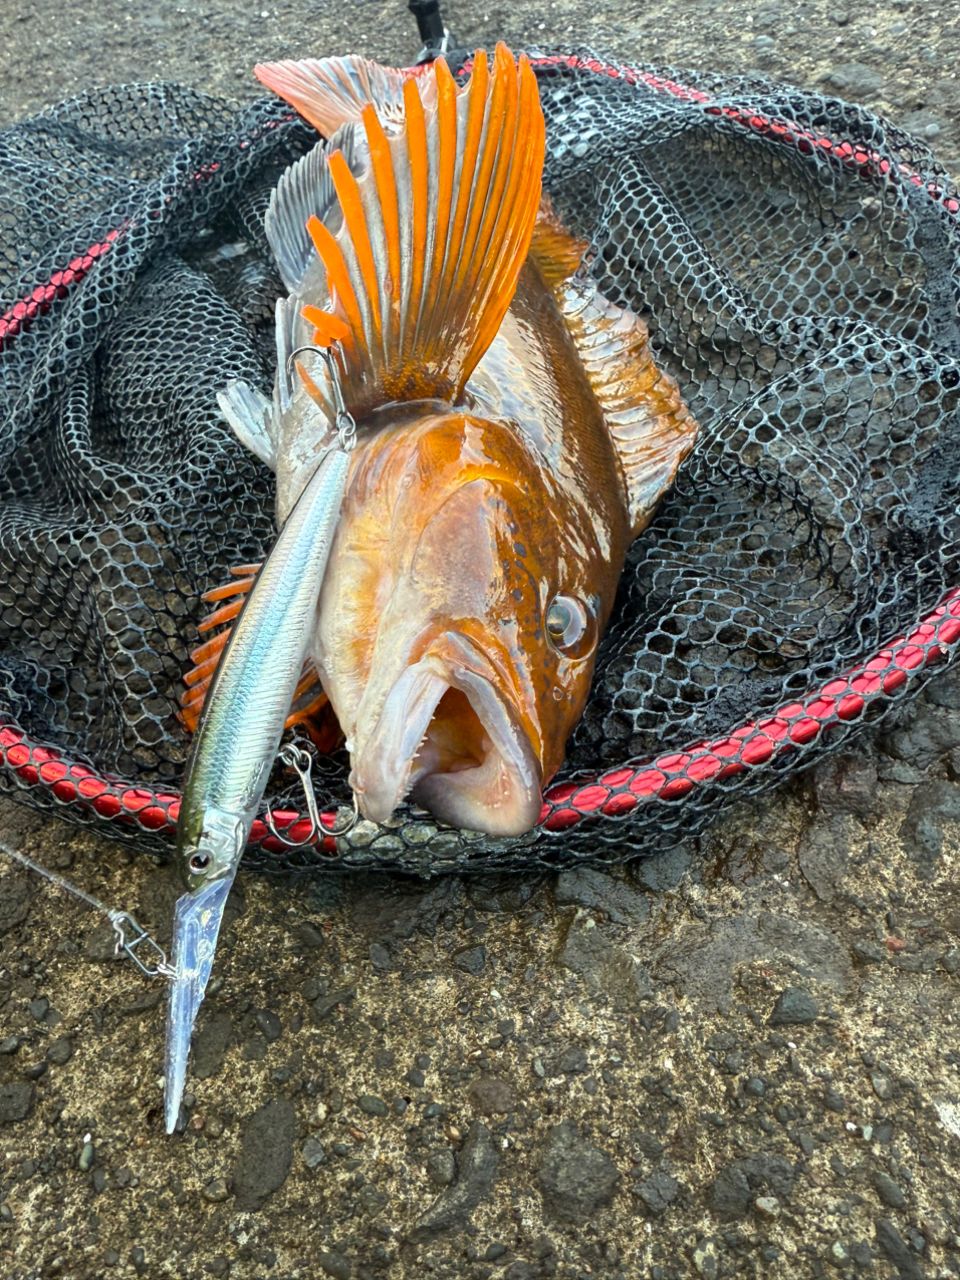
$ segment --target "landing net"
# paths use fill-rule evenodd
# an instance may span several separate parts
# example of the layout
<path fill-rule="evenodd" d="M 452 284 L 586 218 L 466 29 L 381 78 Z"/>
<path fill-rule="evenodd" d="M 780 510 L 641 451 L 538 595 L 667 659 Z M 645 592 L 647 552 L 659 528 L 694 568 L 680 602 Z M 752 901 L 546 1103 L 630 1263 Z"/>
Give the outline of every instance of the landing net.
<path fill-rule="evenodd" d="M 659 360 L 673 373 L 702 429 L 698 446 L 654 521 L 632 549 L 586 711 L 533 834 L 508 841 L 443 829 L 417 810 L 290 853 L 257 821 L 250 844 L 262 866 L 397 867 L 415 872 L 621 859 L 693 836 L 729 800 L 769 789 L 871 724 L 960 651 L 960 198 L 925 145 L 859 106 L 757 80 L 614 64 L 592 53 L 533 56 L 547 122 L 546 187 L 570 228 L 591 242 L 592 271 L 604 294 L 647 320 Z M 170 848 L 189 740 L 176 715 L 206 590 L 226 580 L 232 565 L 260 561 L 272 541 L 272 477 L 220 420 L 214 394 L 231 377 L 272 388 L 272 303 L 283 290 L 270 262 L 261 220 L 277 177 L 316 137 L 274 99 L 242 107 L 169 84 L 99 89 L 0 133 L 0 790 L 148 849 Z M 275 824 L 293 840 L 308 829 L 295 779 L 277 768 L 268 802 Z M 314 760 L 314 779 L 328 824 L 350 799 L 344 754 Z"/>

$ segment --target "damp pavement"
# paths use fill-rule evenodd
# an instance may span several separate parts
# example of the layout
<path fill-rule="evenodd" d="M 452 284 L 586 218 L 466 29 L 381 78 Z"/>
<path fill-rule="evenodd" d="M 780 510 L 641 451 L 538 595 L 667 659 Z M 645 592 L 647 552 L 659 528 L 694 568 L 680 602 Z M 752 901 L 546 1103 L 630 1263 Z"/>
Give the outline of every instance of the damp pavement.
<path fill-rule="evenodd" d="M 186 1105 L 175 1138 L 161 1131 L 162 989 L 111 958 L 111 933 L 79 905 L 5 867 L 0 880 L 0 1273 L 8 1280 L 213 1276 L 244 1280 L 377 1280 L 389 1276 L 497 1280 L 763 1277 L 950 1277 L 960 1275 L 960 672 L 940 675 L 868 738 L 764 799 L 734 808 L 705 837 L 629 868 L 417 882 L 381 877 L 330 877 L 292 885 L 241 877 L 199 1025 Z M 694 5 L 659 0 L 603 6 L 518 2 L 449 6 L 449 22 L 468 45 L 503 36 L 516 46 L 588 44 L 626 59 L 752 72 L 840 93 L 889 115 L 924 139 L 953 172 L 960 172 L 960 21 L 954 6 L 938 3 Z M 128 6 L 112 0 L 87 8 L 14 0 L 0 11 L 0 116 L 9 120 L 96 83 L 162 76 L 217 92 L 252 93 L 247 68 L 257 59 L 353 50 L 405 62 L 418 42 L 400 3 Z M 168 871 L 117 846 L 4 803 L 0 835 L 166 934 L 175 892 Z"/>

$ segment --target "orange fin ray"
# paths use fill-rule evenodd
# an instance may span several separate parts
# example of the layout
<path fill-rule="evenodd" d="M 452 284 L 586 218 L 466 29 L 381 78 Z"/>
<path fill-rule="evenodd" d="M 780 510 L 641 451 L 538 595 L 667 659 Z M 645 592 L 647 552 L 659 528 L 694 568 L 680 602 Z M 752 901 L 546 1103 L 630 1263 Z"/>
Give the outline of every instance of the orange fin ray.
<path fill-rule="evenodd" d="M 231 600 L 220 608 L 203 618 L 198 624 L 198 631 L 202 634 L 226 623 L 234 621 L 240 613 L 245 602 L 245 598 Z"/>
<path fill-rule="evenodd" d="M 424 76 L 399 82 L 402 116 L 389 115 L 374 94 L 336 141 L 350 143 L 325 157 L 336 199 L 308 219 L 308 234 L 324 271 L 325 290 L 307 268 L 299 276 L 310 297 L 290 298 L 287 306 L 297 308 L 293 345 L 312 339 L 323 344 L 337 331 L 344 358 L 343 389 L 348 408 L 357 416 L 386 401 L 436 398 L 454 401 L 496 334 L 513 297 L 534 229 L 540 200 L 545 138 L 536 78 L 525 56 L 517 60 L 501 43 L 490 64 L 484 52 L 477 53 L 469 83 L 459 89 L 442 58 Z M 302 110 L 304 83 L 270 74 L 259 77 Z M 311 119 L 321 119 L 318 99 L 330 86 L 330 69 L 312 79 Z M 279 186 L 273 216 L 277 226 L 293 224 Z M 312 394 L 325 401 L 323 380 L 318 370 Z M 290 180 L 290 203 L 299 186 Z M 324 310 L 337 319 L 339 327 L 321 314 Z"/>
<path fill-rule="evenodd" d="M 184 677 L 184 683 L 189 687 L 205 682 L 213 673 L 219 660 L 222 646 L 218 646 L 216 652 L 199 660 L 196 658 L 200 650 L 196 650 L 190 655 L 195 664 L 187 672 Z"/>
<path fill-rule="evenodd" d="M 211 656 L 218 656 L 226 641 L 218 633 L 190 652 L 190 656 L 197 669 L 208 661 Z"/>
<path fill-rule="evenodd" d="M 231 580 L 204 593 L 202 598 L 209 603 L 229 600 L 229 604 L 211 614 L 198 625 L 200 632 L 220 625 L 220 630 L 190 653 L 192 665 L 182 677 L 185 687 L 180 699 L 179 718 L 189 733 L 195 733 L 199 725 L 206 697 L 212 684 L 215 673 L 230 638 L 232 623 L 239 614 L 259 570 L 260 565 L 242 565 L 231 570 Z M 334 750 L 342 740 L 342 735 L 312 662 L 308 660 L 305 664 L 292 699 L 290 712 L 285 723 L 286 728 L 300 726 L 307 732 L 318 748 L 326 752 Z"/>
<path fill-rule="evenodd" d="M 202 599 L 206 602 L 211 603 L 232 597 L 240 593 L 246 593 L 254 583 L 255 575 L 248 575 L 239 580 L 237 576 L 233 577 L 230 581 L 216 588 L 210 589 L 203 594 Z M 231 570 L 231 574 L 238 575 L 238 570 Z"/>
<path fill-rule="evenodd" d="M 271 250 L 288 293 L 298 293 L 311 269 L 314 277 L 310 292 L 312 303 L 322 300 L 311 295 L 321 273 L 316 266 L 316 256 L 308 226 L 312 217 L 324 215 L 336 202 L 336 194 L 327 161 L 328 148 L 322 142 L 289 167 L 282 175 L 271 197 L 264 221 L 264 228 Z M 353 129 L 340 129 L 335 143 L 343 153 L 349 166 L 355 163 Z"/>

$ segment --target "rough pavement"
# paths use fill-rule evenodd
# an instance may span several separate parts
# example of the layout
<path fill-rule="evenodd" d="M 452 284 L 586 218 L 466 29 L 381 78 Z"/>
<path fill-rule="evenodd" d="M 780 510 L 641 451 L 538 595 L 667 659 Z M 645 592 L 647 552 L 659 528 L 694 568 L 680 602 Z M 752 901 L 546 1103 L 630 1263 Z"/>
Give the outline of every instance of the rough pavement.
<path fill-rule="evenodd" d="M 182 1134 L 167 1140 L 161 1131 L 162 992 L 110 958 L 110 935 L 81 906 L 0 868 L 0 1269 L 8 1278 L 229 1276 L 236 1280 L 409 1277 L 522 1280 L 544 1277 L 944 1277 L 960 1275 L 960 887 L 960 672 L 939 679 L 872 738 L 762 801 L 738 807 L 704 838 L 615 876 L 585 869 L 560 875 L 411 883 L 382 877 L 324 879 L 292 886 L 244 878 L 199 1027 Z M 952 171 L 960 173 L 960 21 L 953 7 L 934 3 L 694 5 L 664 0 L 601 6 L 522 1 L 449 9 L 448 20 L 465 43 L 586 44 L 625 58 L 766 74 L 861 100 L 925 137 Z M 83 10 L 15 0 L 0 12 L 0 118 L 11 119 L 94 83 L 162 76 L 220 92 L 253 92 L 247 68 L 257 59 L 351 50 L 405 62 L 417 41 L 400 3 L 129 6 L 110 0 Z M 102 840 L 4 805 L 0 834 L 166 934 L 174 892 L 168 872 Z"/>

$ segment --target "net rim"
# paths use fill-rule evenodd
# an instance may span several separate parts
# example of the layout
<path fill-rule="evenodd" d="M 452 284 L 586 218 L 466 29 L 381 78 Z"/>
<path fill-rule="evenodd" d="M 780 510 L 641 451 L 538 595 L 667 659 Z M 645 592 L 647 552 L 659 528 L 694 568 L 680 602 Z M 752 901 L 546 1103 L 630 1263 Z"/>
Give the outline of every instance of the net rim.
<path fill-rule="evenodd" d="M 593 816 L 620 820 L 646 801 L 677 801 L 704 784 L 720 782 L 773 765 L 794 750 L 812 745 L 832 727 L 861 720 L 871 706 L 904 690 L 908 683 L 932 666 L 953 661 L 960 652 L 960 587 L 949 589 L 934 610 L 845 675 L 833 677 L 806 698 L 785 703 L 770 715 L 746 722 L 725 735 L 657 756 L 642 763 L 606 768 L 595 776 L 546 787 L 537 830 L 558 834 Z M 20 788 L 43 787 L 63 808 L 78 807 L 91 812 L 108 823 L 118 822 L 171 838 L 175 833 L 182 796 L 175 790 L 156 791 L 70 761 L 54 747 L 28 735 L 13 720 L 0 721 L 0 756 L 3 768 Z M 289 809 L 272 809 L 256 818 L 247 847 L 278 855 L 285 846 L 268 832 L 268 819 L 291 841 L 306 840 L 312 825 L 309 816 Z M 320 853 L 336 856 L 337 838 L 326 834 L 312 843 Z M 323 810 L 320 823 L 328 831 L 337 824 L 337 810 Z"/>
<path fill-rule="evenodd" d="M 901 691 L 932 666 L 952 663 L 960 652 L 960 585 L 950 588 L 930 613 L 921 616 L 912 629 L 898 634 L 869 659 L 807 694 L 719 736 L 636 763 L 604 768 L 595 775 L 555 783 L 545 789 L 536 833 L 559 834 L 589 818 L 623 819 L 645 801 L 678 801 L 697 788 L 775 765 L 790 752 L 820 740 L 831 727 L 861 721 L 873 705 Z M 0 770 L 17 790 L 42 788 L 64 809 L 82 810 L 102 821 L 169 838 L 175 835 L 181 798 L 179 791 L 144 787 L 70 759 L 52 745 L 23 731 L 13 718 L 0 719 Z M 765 115 L 747 106 L 719 102 L 709 94 L 647 69 L 621 65 L 582 55 L 532 55 L 528 57 L 535 70 L 562 67 L 603 75 L 702 105 L 705 111 L 805 153 L 826 153 L 865 177 L 884 178 L 895 169 L 909 184 L 923 189 L 953 217 L 960 215 L 960 202 L 950 184 L 928 178 L 905 162 Z M 67 293 L 124 234 L 120 225 L 0 315 L 0 351 Z M 310 818 L 292 809 L 272 809 L 255 819 L 247 849 L 282 854 L 283 844 L 268 832 L 268 820 L 291 841 L 309 835 Z M 312 843 L 316 850 L 332 857 L 338 853 L 337 839 L 326 832 Z M 337 811 L 325 810 L 320 817 L 327 832 L 337 823 Z M 405 75 L 419 75 L 424 67 L 405 68 Z M 470 71 L 470 58 L 461 69 Z"/>

